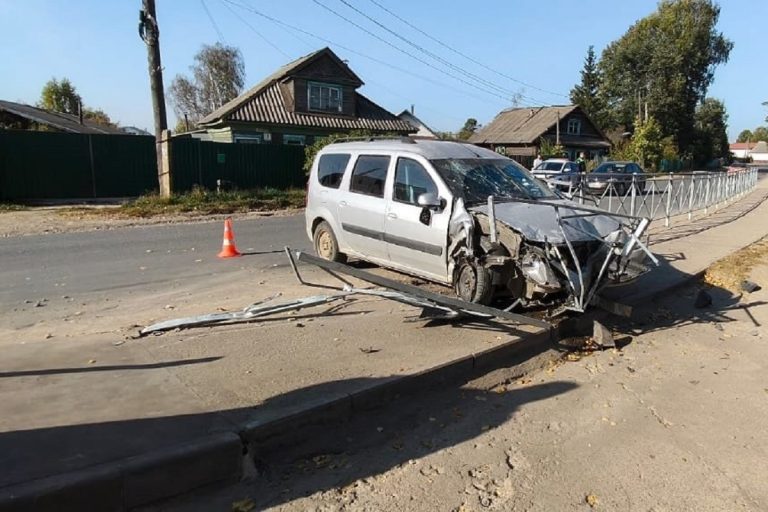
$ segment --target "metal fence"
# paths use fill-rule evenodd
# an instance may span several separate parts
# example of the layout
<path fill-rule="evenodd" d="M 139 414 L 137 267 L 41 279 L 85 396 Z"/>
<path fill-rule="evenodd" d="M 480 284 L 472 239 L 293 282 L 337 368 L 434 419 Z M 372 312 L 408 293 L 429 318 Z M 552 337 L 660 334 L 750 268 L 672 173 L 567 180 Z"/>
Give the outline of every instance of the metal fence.
<path fill-rule="evenodd" d="M 741 197 L 755 187 L 758 177 L 757 168 L 740 168 L 719 172 L 707 172 L 673 173 L 661 175 L 645 174 L 636 174 L 632 175 L 603 173 L 599 175 L 587 174 L 568 184 L 568 191 L 582 204 L 593 202 L 601 208 L 610 212 L 643 217 L 656 220 L 664 219 L 665 225 L 669 225 L 671 218 L 680 215 L 687 215 L 689 219 L 698 211 L 707 214 L 709 210 Z"/>
<path fill-rule="evenodd" d="M 130 135 L 94 135 L 51 132 L 0 130 L 0 200 L 62 199 L 137 196 L 157 188 L 155 145 L 153 137 Z"/>

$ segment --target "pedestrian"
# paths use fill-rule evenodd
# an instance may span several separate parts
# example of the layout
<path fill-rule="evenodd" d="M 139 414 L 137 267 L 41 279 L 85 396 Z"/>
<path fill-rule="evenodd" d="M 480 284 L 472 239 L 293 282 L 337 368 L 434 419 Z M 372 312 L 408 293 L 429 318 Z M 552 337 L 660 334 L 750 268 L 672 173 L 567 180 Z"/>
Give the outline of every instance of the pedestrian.
<path fill-rule="evenodd" d="M 536 169 L 543 161 L 540 153 L 537 153 L 537 155 L 533 162 L 533 165 L 532 169 Z"/>
<path fill-rule="evenodd" d="M 577 160 L 577 164 L 579 165 L 579 170 L 582 174 L 586 172 L 586 156 L 584 152 L 581 152 Z"/>

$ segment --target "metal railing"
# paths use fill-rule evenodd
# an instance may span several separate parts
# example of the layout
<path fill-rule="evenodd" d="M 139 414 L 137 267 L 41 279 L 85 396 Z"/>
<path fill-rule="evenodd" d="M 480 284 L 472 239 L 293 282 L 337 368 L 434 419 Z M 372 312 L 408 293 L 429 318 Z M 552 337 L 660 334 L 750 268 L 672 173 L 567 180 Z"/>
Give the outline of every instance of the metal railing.
<path fill-rule="evenodd" d="M 654 220 L 663 220 L 668 227 L 672 217 L 686 214 L 690 220 L 694 213 L 701 211 L 706 215 L 712 207 L 716 209 L 729 202 L 740 198 L 755 187 L 758 179 L 758 172 L 756 168 L 732 168 L 727 171 L 656 174 L 583 174 L 576 179 L 572 176 L 568 181 L 550 180 L 550 183 L 565 191 L 581 204 L 593 202 L 600 208 L 613 213 L 644 217 Z"/>

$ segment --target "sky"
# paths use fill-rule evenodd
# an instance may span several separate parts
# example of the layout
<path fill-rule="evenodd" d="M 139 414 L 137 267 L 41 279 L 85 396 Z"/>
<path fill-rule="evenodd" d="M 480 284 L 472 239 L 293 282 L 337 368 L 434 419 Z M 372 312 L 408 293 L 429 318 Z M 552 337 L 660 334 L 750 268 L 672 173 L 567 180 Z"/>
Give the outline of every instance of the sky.
<path fill-rule="evenodd" d="M 431 0 L 156 0 L 166 90 L 174 75 L 187 73 L 200 46 L 218 41 L 240 48 L 246 67 L 246 87 L 253 85 L 285 63 L 328 45 L 366 82 L 360 92 L 395 114 L 414 105 L 416 115 L 435 130 L 456 132 L 470 116 L 485 125 L 501 110 L 512 105 L 510 98 L 518 94 L 520 106 L 568 104 L 568 91 L 578 81 L 588 47 L 593 44 L 598 54 L 637 20 L 656 10 L 656 0 L 479 0 L 461 3 Z M 145 44 L 139 39 L 137 28 L 141 0 L 0 0 L 0 19 L 5 20 L 0 41 L 0 99 L 35 104 L 43 86 L 51 77 L 70 79 L 89 108 L 100 108 L 122 125 L 151 129 L 153 123 Z M 721 0 L 721 17 L 718 27 L 735 45 L 728 63 L 718 67 L 708 95 L 724 100 L 729 116 L 729 138 L 733 141 L 742 129 L 764 125 L 768 109 L 760 104 L 768 99 L 765 40 L 768 0 Z M 298 32 L 256 14 L 254 10 L 305 31 Z M 330 12 L 322 4 L 376 35 L 378 39 Z M 398 38 L 351 8 L 350 4 L 402 38 Z M 418 51 L 411 43 L 434 54 L 451 68 Z M 172 106 L 167 98 L 170 127 L 176 124 Z M 410 27 L 390 13 L 419 28 Z M 460 75 L 457 68 L 475 76 Z"/>

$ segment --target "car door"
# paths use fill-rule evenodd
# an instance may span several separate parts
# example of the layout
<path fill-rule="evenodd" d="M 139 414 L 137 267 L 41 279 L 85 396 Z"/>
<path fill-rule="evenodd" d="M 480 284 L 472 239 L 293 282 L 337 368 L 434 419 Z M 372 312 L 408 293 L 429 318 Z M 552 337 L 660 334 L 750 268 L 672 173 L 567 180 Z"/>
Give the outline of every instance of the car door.
<path fill-rule="evenodd" d="M 385 224 L 385 236 L 391 262 L 402 269 L 431 277 L 436 280 L 445 281 L 447 277 L 446 245 L 450 212 L 447 207 L 449 194 L 439 180 L 427 161 L 417 157 L 399 156 L 394 165 L 394 176 L 391 189 L 388 193 L 388 206 Z M 426 208 L 418 205 L 418 197 L 425 193 L 432 193 L 444 200 L 439 208 Z"/>
<path fill-rule="evenodd" d="M 387 258 L 387 249 L 384 239 L 384 227 L 387 203 L 384 193 L 392 158 L 388 155 L 359 154 L 346 181 L 345 193 L 339 194 L 338 213 L 344 245 L 360 255 L 367 258 L 383 260 Z"/>

